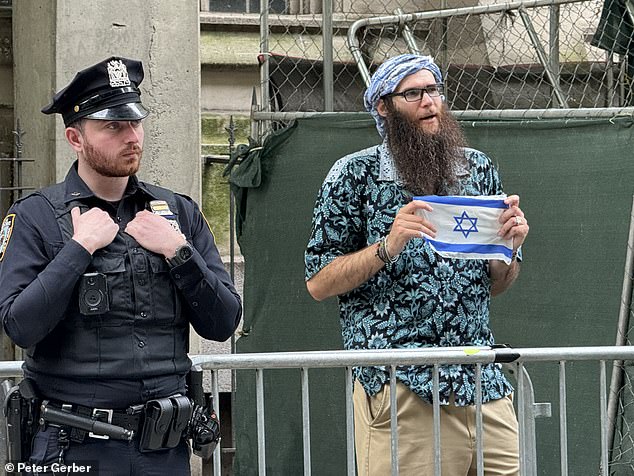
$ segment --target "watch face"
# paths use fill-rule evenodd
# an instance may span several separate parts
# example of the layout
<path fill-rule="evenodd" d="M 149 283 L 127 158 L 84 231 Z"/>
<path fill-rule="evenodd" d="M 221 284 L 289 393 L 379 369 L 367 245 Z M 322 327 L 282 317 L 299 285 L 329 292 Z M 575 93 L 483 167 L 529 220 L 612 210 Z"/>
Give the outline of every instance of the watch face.
<path fill-rule="evenodd" d="M 190 246 L 188 245 L 184 245 L 178 249 L 178 255 L 180 259 L 184 261 L 189 259 L 192 255 L 192 250 Z"/>

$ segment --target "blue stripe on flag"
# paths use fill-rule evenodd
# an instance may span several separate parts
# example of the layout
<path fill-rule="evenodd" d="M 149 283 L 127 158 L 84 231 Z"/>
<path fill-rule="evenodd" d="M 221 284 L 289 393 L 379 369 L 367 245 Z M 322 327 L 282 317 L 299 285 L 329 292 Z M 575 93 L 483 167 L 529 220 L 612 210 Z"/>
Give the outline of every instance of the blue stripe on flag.
<path fill-rule="evenodd" d="M 435 247 L 437 251 L 457 252 L 466 253 L 477 253 L 483 255 L 501 254 L 510 258 L 512 257 L 512 250 L 504 246 L 500 245 L 474 244 L 454 244 L 437 241 L 427 238 L 425 239 Z"/>
<path fill-rule="evenodd" d="M 490 208 L 498 208 L 505 209 L 509 207 L 508 205 L 504 203 L 503 199 L 478 199 L 465 196 L 417 196 L 412 199 L 433 203 L 450 205 L 473 206 L 478 206 Z"/>

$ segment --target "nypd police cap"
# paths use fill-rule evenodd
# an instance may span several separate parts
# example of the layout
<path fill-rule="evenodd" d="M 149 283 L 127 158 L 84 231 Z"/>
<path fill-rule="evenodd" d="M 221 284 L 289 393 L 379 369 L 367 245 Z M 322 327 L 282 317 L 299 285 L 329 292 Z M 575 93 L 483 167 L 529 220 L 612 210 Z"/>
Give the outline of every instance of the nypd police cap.
<path fill-rule="evenodd" d="M 149 113 L 141 103 L 139 85 L 143 81 L 144 74 L 141 61 L 116 57 L 111 57 L 77 73 L 73 80 L 63 89 L 56 93 L 51 103 L 42 109 L 43 113 L 50 114 L 58 113 L 62 115 L 66 127 L 81 118 L 101 120 L 116 120 L 129 121 L 140 120 L 146 117 Z"/>

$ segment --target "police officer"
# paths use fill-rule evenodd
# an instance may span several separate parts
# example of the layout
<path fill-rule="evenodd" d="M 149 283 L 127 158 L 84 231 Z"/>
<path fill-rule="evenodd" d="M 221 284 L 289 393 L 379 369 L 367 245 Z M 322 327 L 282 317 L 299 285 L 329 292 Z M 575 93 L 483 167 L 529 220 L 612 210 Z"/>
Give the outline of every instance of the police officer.
<path fill-rule="evenodd" d="M 24 374 L 34 382 L 38 396 L 64 411 L 130 428 L 137 436 L 131 441 L 121 441 L 58 425 L 42 425 L 35 435 L 30 462 L 44 466 L 57 462 L 90 464 L 95 475 L 190 475 L 188 442 L 182 437 L 175 447 L 138 451 L 143 418 L 129 409 L 140 409 L 148 401 L 186 393 L 186 375 L 192 364 L 187 355 L 189 324 L 204 338 L 223 342 L 233 334 L 241 317 L 241 301 L 221 261 L 211 230 L 195 202 L 188 197 L 138 180 L 136 174 L 141 161 L 144 139 L 143 121 L 149 113 L 141 103 L 139 85 L 143 79 L 143 67 L 139 61 L 114 56 L 79 72 L 67 87 L 57 93 L 42 113 L 61 113 L 65 124 L 65 138 L 78 157 L 63 182 L 43 189 L 16 202 L 5 217 L 0 232 L 0 314 L 6 334 L 26 352 Z"/>

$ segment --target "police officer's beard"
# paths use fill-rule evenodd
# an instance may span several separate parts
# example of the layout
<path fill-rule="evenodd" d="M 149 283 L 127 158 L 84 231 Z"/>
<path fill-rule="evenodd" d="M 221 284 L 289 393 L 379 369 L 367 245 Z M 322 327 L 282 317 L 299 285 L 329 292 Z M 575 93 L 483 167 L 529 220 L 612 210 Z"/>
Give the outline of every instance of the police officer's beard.
<path fill-rule="evenodd" d="M 110 153 L 101 151 L 96 148 L 87 140 L 84 141 L 84 157 L 88 165 L 99 174 L 106 177 L 127 177 L 136 174 L 140 166 L 140 162 L 142 157 L 142 148 L 137 145 L 131 146 L 118 153 Z M 133 151 L 138 157 L 134 158 L 130 155 Z"/>
<path fill-rule="evenodd" d="M 449 186 L 456 184 L 456 170 L 458 165 L 465 160 L 461 150 L 465 145 L 465 139 L 458 123 L 443 107 L 442 112 L 438 114 L 439 126 L 438 131 L 434 133 L 425 131 L 417 122 L 413 122 L 396 110 L 389 100 L 386 104 L 388 112 L 386 119 L 387 142 L 399 176 L 408 191 L 415 195 L 446 194 Z"/>

